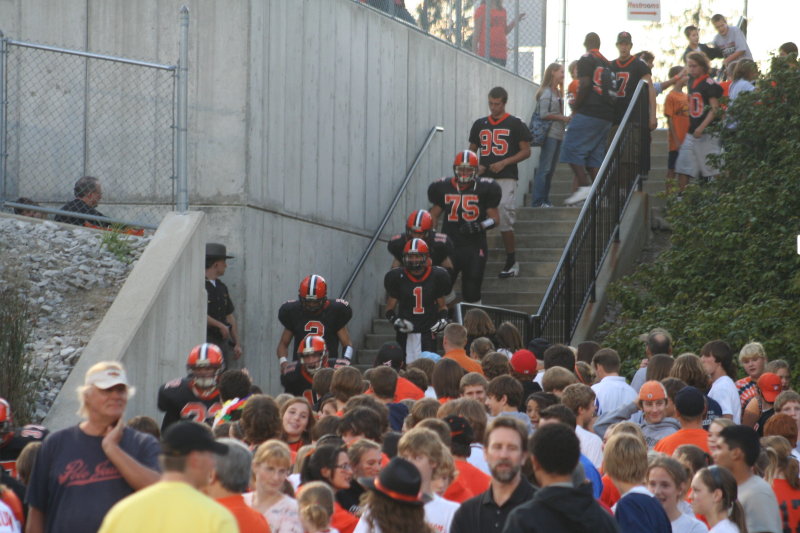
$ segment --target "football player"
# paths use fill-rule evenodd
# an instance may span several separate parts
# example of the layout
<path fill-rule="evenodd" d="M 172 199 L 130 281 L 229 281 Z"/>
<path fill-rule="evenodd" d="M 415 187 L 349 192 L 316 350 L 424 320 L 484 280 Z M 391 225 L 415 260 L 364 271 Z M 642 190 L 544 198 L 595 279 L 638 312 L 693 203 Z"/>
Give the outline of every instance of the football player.
<path fill-rule="evenodd" d="M 295 362 L 298 358 L 301 341 L 309 335 L 322 337 L 325 341 L 329 353 L 338 358 L 340 342 L 344 348 L 343 357 L 349 361 L 353 354 L 352 343 L 346 325 L 352 317 L 352 310 L 347 300 L 337 299 L 332 301 L 327 299 L 327 283 L 322 276 L 313 274 L 302 279 L 297 300 L 290 300 L 281 305 L 278 314 L 279 320 L 284 327 L 276 352 L 282 371 L 287 363 L 289 342 L 294 338 Z"/>
<path fill-rule="evenodd" d="M 158 409 L 165 412 L 161 428 L 162 433 L 171 424 L 183 419 L 212 425 L 216 413 L 221 407 L 218 378 L 223 366 L 223 354 L 217 345 L 209 343 L 204 343 L 193 348 L 188 356 L 186 364 L 188 376 L 170 381 L 159 388 L 157 404 Z"/>
<path fill-rule="evenodd" d="M 453 264 L 450 258 L 454 249 L 452 240 L 445 234 L 437 232 L 433 229 L 433 218 L 427 210 L 416 210 L 410 214 L 407 220 L 405 234 L 399 234 L 392 237 L 387 246 L 393 257 L 392 268 L 402 266 L 404 248 L 407 242 L 415 238 L 423 239 L 429 247 L 432 264 L 444 268 L 452 275 Z"/>
<path fill-rule="evenodd" d="M 336 368 L 349 365 L 351 361 L 343 358 L 335 360 L 332 365 L 329 359 L 329 354 L 326 343 L 323 337 L 318 335 L 309 335 L 300 342 L 297 353 L 299 359 L 285 365 L 282 370 L 281 383 L 287 393 L 297 396 L 304 396 L 313 406 L 318 399 L 314 397 L 312 390 L 313 377 L 320 369 L 328 367 Z"/>
<path fill-rule="evenodd" d="M 493 178 L 477 178 L 479 167 L 478 157 L 473 151 L 465 150 L 457 154 L 453 165 L 454 177 L 450 178 L 446 177 L 432 183 L 428 189 L 428 198 L 432 205 L 430 212 L 434 219 L 434 227 L 441 215 L 442 219 L 442 231 L 451 238 L 454 244 L 452 282 L 461 272 L 462 278 L 462 298 L 465 302 L 481 304 L 481 289 L 488 252 L 486 231 L 499 223 L 498 207 L 502 194 L 501 188 Z"/>
<path fill-rule="evenodd" d="M 31 424 L 17 428 L 14 427 L 11 407 L 7 400 L 0 398 L 0 466 L 13 477 L 16 478 L 17 474 L 16 469 L 16 460 L 22 450 L 28 443 L 33 442 L 42 441 L 48 435 L 49 431 L 43 426 Z"/>
<path fill-rule="evenodd" d="M 385 275 L 384 284 L 387 294 L 385 318 L 395 327 L 397 341 L 406 353 L 406 362 L 410 363 L 417 359 L 422 351 L 436 351 L 435 335 L 447 325 L 448 310 L 446 306 L 445 297 L 451 290 L 452 284 L 450 277 L 445 269 L 431 264 L 430 253 L 428 246 L 423 239 L 413 239 L 405 244 L 402 268 L 394 268 Z"/>

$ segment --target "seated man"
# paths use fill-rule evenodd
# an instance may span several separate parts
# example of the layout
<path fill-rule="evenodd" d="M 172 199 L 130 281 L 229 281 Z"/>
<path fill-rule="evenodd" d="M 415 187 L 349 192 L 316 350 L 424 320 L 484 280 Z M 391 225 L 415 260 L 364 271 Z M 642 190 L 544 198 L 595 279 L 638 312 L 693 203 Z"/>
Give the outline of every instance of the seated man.
<path fill-rule="evenodd" d="M 98 179 L 90 176 L 83 176 L 74 184 L 74 194 L 75 198 L 61 207 L 61 210 L 95 216 L 104 217 L 104 214 L 95 209 L 102 198 L 102 189 Z M 96 226 L 109 227 L 109 223 L 75 216 L 61 215 L 55 215 L 55 221 L 58 222 L 82 226 L 88 223 Z"/>

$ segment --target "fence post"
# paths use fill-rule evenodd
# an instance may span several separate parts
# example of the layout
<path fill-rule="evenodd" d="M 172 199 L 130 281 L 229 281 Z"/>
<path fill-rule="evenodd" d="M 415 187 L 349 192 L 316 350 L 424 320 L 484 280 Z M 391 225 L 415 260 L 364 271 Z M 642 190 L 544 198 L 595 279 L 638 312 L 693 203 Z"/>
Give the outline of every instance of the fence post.
<path fill-rule="evenodd" d="M 515 25 L 514 40 L 514 73 L 519 75 L 519 44 L 520 26 L 520 22 L 519 0 L 515 0 L 515 14 L 517 21 Z"/>
<path fill-rule="evenodd" d="M 1 30 L 0 32 L 0 203 L 7 200 L 6 166 L 7 158 L 6 135 L 7 107 L 7 94 L 6 89 L 7 81 L 6 77 L 7 49 L 7 42 Z"/>
<path fill-rule="evenodd" d="M 456 31 L 455 44 L 457 48 L 461 49 L 463 44 L 462 41 L 462 19 L 463 15 L 462 12 L 462 0 L 456 0 Z"/>
<path fill-rule="evenodd" d="M 188 46 L 189 12 L 188 8 L 185 4 L 180 10 L 180 29 L 179 60 L 177 72 L 177 122 L 176 145 L 177 186 L 176 211 L 183 213 L 188 212 L 188 182 L 187 159 L 187 119 L 188 97 Z"/>
<path fill-rule="evenodd" d="M 483 5 L 485 9 L 484 12 L 485 21 L 484 36 L 484 46 L 485 58 L 490 61 L 491 60 L 490 49 L 491 18 L 491 10 L 488 1 L 484 1 Z"/>

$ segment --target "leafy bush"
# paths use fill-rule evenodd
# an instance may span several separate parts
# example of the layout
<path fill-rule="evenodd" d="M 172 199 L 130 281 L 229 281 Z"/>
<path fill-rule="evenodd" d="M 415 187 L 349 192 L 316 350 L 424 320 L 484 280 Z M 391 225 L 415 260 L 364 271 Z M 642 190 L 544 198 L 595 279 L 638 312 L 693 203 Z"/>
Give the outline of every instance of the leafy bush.
<path fill-rule="evenodd" d="M 800 115 L 795 111 L 800 98 L 800 72 L 794 64 L 775 57 L 770 73 L 758 81 L 756 92 L 741 94 L 727 111 L 739 124 L 735 130 L 715 125 L 726 152 L 719 160 L 720 176 L 709 184 L 689 186 L 681 201 L 669 200 L 667 218 L 673 229 L 671 245 L 656 261 L 612 286 L 610 296 L 622 309 L 616 323 L 604 326 L 610 330 L 605 343 L 618 349 L 628 372 L 637 366 L 644 349 L 637 336 L 653 327 L 664 327 L 674 335 L 676 354 L 686 351 L 698 351 L 706 341 L 722 338 L 736 350 L 751 340 L 762 342 L 770 359 L 781 358 L 788 360 L 795 371 L 800 370 L 800 314 L 800 258 L 795 247 L 800 230 Z"/>
<path fill-rule="evenodd" d="M 25 299 L 12 287 L 0 288 L 0 370 L 0 395 L 10 403 L 16 425 L 23 425 L 31 421 L 34 410 L 36 397 L 41 381 L 41 372 L 37 372 L 33 364 L 33 354 L 25 348 L 31 332 L 31 318 Z"/>

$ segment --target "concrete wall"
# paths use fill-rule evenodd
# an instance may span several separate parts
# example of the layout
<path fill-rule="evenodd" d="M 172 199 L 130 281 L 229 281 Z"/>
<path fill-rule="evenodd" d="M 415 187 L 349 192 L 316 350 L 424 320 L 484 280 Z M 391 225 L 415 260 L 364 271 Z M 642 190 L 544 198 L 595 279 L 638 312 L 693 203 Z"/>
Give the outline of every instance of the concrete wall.
<path fill-rule="evenodd" d="M 206 237 L 206 216 L 202 213 L 195 212 L 182 215 L 171 213 L 167 215 L 137 263 L 85 349 L 73 371 L 65 383 L 44 423 L 51 431 L 77 423 L 78 400 L 75 391 L 82 384 L 86 371 L 94 364 L 103 361 L 119 361 L 127 368 L 129 382 L 138 389 L 128 406 L 127 415 L 144 414 L 160 420 L 161 416 L 156 407 L 157 392 L 160 384 L 185 374 L 185 360 L 190 350 L 205 333 L 205 314 L 206 296 L 203 283 L 204 275 L 203 265 Z"/>
<path fill-rule="evenodd" d="M 313 272 L 325 276 L 334 296 L 338 295 L 432 125 L 446 128 L 432 143 L 385 234 L 399 231 L 408 212 L 428 205 L 425 192 L 430 181 L 450 172 L 455 152 L 466 147 L 470 123 L 487 113 L 487 93 L 492 86 L 502 85 L 511 93 L 507 110 L 527 120 L 533 110 L 533 84 L 350 0 L 256 0 L 228 2 L 209 0 L 61 0 L 55 8 L 46 0 L 0 0 L 0 20 L 6 34 L 17 39 L 51 43 L 173 64 L 177 59 L 178 11 L 183 2 L 191 9 L 190 56 L 189 168 L 191 205 L 208 213 L 209 239 L 224 242 L 237 258 L 231 261 L 225 280 L 230 288 L 244 336 L 245 361 L 257 382 L 270 392 L 277 392 L 275 347 L 281 330 L 275 316 L 280 303 L 295 296 L 301 277 Z M 350 333 L 358 346 L 382 296 L 382 277 L 390 261 L 381 242 L 349 296 L 355 311 Z M 530 161 L 521 165 L 523 193 L 534 170 Z"/>

